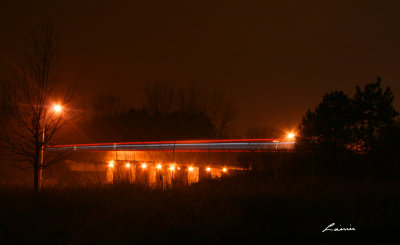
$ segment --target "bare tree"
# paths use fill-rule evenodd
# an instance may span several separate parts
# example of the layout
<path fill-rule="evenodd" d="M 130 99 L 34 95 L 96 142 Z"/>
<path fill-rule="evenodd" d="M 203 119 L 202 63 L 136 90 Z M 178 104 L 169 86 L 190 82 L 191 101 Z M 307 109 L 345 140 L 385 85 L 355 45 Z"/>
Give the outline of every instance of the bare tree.
<path fill-rule="evenodd" d="M 235 113 L 231 102 L 226 99 L 221 92 L 202 87 L 195 83 L 190 83 L 185 86 L 177 87 L 169 83 L 163 82 L 156 82 L 152 83 L 147 83 L 144 88 L 144 92 L 147 97 L 143 106 L 146 110 L 153 114 L 158 114 L 165 115 L 177 111 L 182 112 L 203 114 L 211 120 L 216 130 L 216 137 L 220 138 L 228 136 L 229 131 L 231 128 Z"/>
<path fill-rule="evenodd" d="M 231 102 L 225 98 L 223 93 L 215 89 L 211 89 L 199 86 L 197 83 L 189 83 L 187 86 L 180 89 L 180 95 L 175 97 L 178 101 L 178 110 L 183 111 L 195 113 L 201 113 L 207 116 L 213 122 L 216 132 L 216 137 L 218 138 L 227 137 L 232 126 L 232 123 L 235 117 L 235 111 L 233 107 Z"/>
<path fill-rule="evenodd" d="M 115 116 L 123 113 L 127 111 L 127 106 L 121 98 L 117 96 L 110 94 L 101 94 L 94 99 L 91 105 L 93 110 L 94 116 Z"/>
<path fill-rule="evenodd" d="M 174 109 L 174 104 L 176 101 L 176 91 L 174 87 L 167 83 L 163 82 L 156 82 L 150 83 L 146 83 L 143 89 L 146 97 L 143 106 L 149 113 L 154 114 L 160 114 L 165 115 L 172 112 Z"/>
<path fill-rule="evenodd" d="M 226 100 L 221 93 L 215 90 L 210 96 L 207 104 L 207 108 L 206 112 L 213 122 L 216 128 L 217 132 L 217 137 L 219 138 L 223 137 L 227 137 L 232 126 L 232 123 L 235 117 L 236 113 L 232 105 L 231 101 Z"/>
<path fill-rule="evenodd" d="M 63 104 L 70 102 L 72 98 L 72 89 L 60 90 L 58 79 L 54 71 L 54 59 L 55 55 L 54 36 L 53 30 L 49 24 L 45 24 L 33 37 L 33 45 L 31 51 L 27 52 L 25 60 L 22 64 L 15 80 L 3 86 L 1 97 L 2 105 L 2 115 L 0 123 L 2 134 L 2 140 L 11 152 L 15 153 L 15 160 L 25 161 L 30 163 L 33 168 L 34 180 L 34 189 L 37 191 L 40 185 L 39 181 L 42 169 L 52 163 L 55 159 L 48 159 L 43 162 L 43 151 L 45 146 L 52 142 L 59 130 L 66 123 L 64 113 L 60 112 L 56 113 L 52 111 L 54 104 L 58 103 Z M 54 109 L 62 109 L 58 107 Z"/>

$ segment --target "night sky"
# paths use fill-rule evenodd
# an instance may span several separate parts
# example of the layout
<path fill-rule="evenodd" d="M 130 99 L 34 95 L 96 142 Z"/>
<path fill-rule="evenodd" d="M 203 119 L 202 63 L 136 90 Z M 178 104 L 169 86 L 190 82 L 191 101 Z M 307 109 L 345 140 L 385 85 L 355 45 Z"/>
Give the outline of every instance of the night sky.
<path fill-rule="evenodd" d="M 352 95 L 356 86 L 375 81 L 377 76 L 382 76 L 384 86 L 389 85 L 395 93 L 395 109 L 400 110 L 400 1 L 277 1 L 184 1 L 171 3 L 171 1 L 82 1 L 78 0 L 60 1 L 4 1 L 0 8 L 0 79 L 10 77 L 10 71 L 19 61 L 22 50 L 29 45 L 29 35 L 46 19 L 53 25 L 57 33 L 60 76 L 64 81 L 78 83 L 80 96 L 91 98 L 98 93 L 113 93 L 136 105 L 142 99 L 141 88 L 147 81 L 165 81 L 182 84 L 189 82 L 195 82 L 222 90 L 233 102 L 237 110 L 236 125 L 238 129 L 253 125 L 289 128 L 297 125 L 308 108 L 314 108 L 326 92 L 339 89 Z"/>

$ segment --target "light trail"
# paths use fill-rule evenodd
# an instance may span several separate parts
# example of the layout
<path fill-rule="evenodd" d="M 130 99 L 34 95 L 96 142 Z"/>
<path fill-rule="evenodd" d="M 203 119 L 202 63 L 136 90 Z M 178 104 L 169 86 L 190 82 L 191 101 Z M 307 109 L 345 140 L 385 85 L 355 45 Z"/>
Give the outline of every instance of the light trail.
<path fill-rule="evenodd" d="M 189 152 L 244 152 L 275 151 L 284 150 L 289 151 L 294 149 L 295 143 L 291 141 L 285 142 L 281 142 L 276 139 L 230 139 L 226 140 L 206 140 L 184 141 L 170 141 L 148 142 L 133 142 L 111 143 L 86 144 L 64 145 L 58 145 L 46 147 L 45 150 L 50 151 L 116 151 L 166 151 Z"/>

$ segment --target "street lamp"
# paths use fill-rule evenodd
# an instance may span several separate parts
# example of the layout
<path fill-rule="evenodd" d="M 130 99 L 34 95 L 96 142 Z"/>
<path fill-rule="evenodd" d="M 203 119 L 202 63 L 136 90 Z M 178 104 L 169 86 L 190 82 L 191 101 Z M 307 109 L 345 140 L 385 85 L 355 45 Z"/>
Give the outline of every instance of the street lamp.
<path fill-rule="evenodd" d="M 45 141 L 46 119 L 48 115 L 49 110 L 46 110 L 46 112 L 43 121 L 43 128 L 42 137 L 41 156 L 40 167 L 39 172 L 40 170 L 39 179 L 39 187 L 41 187 L 42 183 L 43 168 L 44 156 L 44 145 Z M 51 109 L 51 110 L 53 113 L 58 114 L 62 113 L 63 107 L 59 104 L 54 104 Z"/>
<path fill-rule="evenodd" d="M 287 133 L 287 134 L 286 138 L 289 140 L 294 140 L 296 135 L 294 134 L 296 133 L 291 132 Z"/>
<path fill-rule="evenodd" d="M 58 113 L 62 112 L 62 108 L 63 109 L 61 105 L 57 104 L 56 103 L 53 107 L 54 112 Z"/>

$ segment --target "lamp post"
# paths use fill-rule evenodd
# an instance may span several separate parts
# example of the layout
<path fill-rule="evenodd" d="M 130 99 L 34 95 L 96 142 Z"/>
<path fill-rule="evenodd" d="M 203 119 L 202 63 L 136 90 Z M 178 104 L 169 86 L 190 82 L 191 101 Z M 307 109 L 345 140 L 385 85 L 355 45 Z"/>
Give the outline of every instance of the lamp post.
<path fill-rule="evenodd" d="M 41 153 L 41 157 L 39 171 L 39 188 L 43 187 L 42 186 L 43 176 L 43 171 L 44 153 L 45 134 L 46 126 L 46 119 L 49 111 L 47 109 L 43 120 L 43 122 L 42 140 Z M 51 109 L 54 112 L 52 113 L 58 114 L 62 112 L 63 108 L 61 105 L 57 104 L 54 104 Z"/>

